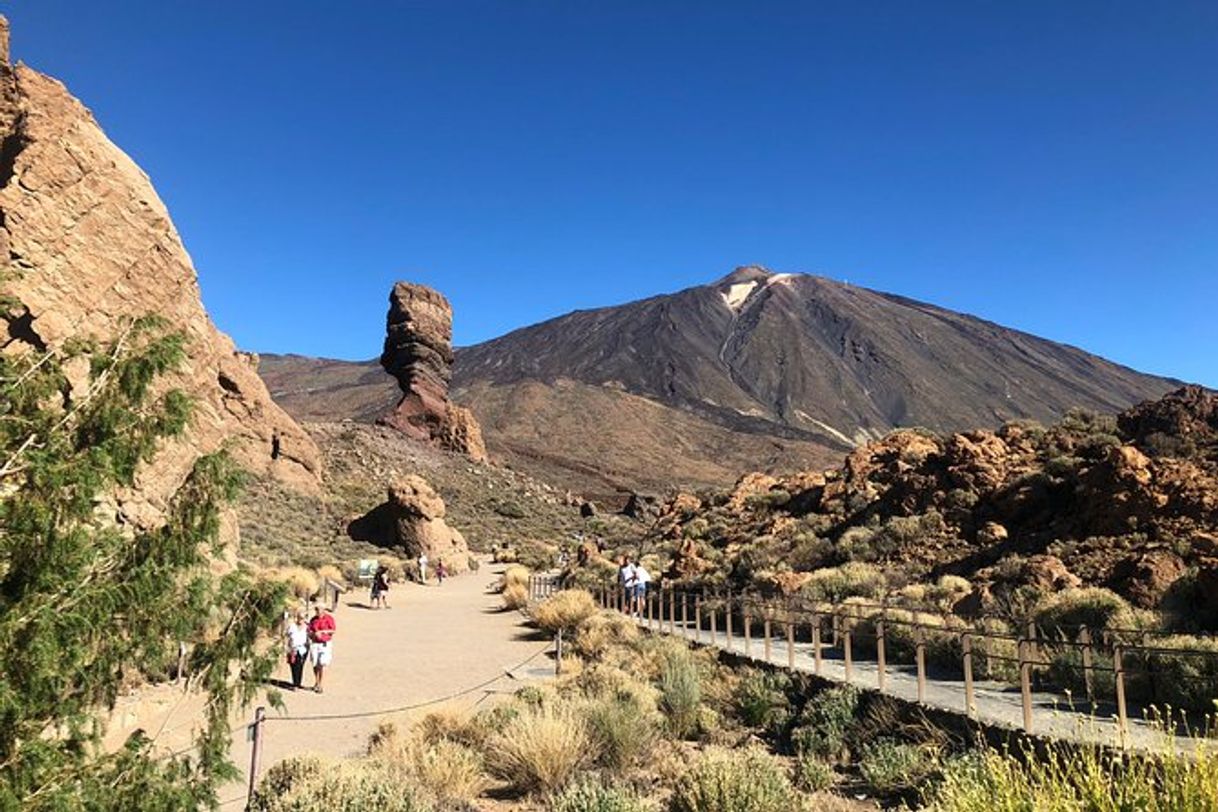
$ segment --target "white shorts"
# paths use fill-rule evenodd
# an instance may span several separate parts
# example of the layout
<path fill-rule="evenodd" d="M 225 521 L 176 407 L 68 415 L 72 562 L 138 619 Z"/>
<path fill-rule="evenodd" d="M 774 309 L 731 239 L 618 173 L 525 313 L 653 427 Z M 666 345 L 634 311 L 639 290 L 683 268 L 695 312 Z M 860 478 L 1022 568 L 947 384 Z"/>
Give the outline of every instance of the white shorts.
<path fill-rule="evenodd" d="M 331 663 L 332 657 L 332 643 L 326 643 L 314 642 L 311 646 L 310 655 L 312 663 L 314 667 L 323 666 L 327 666 Z"/>

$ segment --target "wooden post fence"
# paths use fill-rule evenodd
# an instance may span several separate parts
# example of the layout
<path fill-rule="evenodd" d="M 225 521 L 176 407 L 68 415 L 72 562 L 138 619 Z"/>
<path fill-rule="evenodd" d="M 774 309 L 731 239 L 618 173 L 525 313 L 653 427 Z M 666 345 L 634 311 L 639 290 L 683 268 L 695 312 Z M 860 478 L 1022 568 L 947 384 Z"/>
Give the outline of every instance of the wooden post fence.
<path fill-rule="evenodd" d="M 975 703 L 974 696 L 973 673 L 972 637 L 969 632 L 964 632 L 961 637 L 965 693 L 965 711 L 967 716 L 973 716 L 975 712 Z"/>
<path fill-rule="evenodd" d="M 926 678 L 925 655 L 925 630 L 919 625 L 915 627 L 915 655 L 917 674 L 917 698 L 919 703 L 924 702 L 925 696 Z M 917 621 L 917 615 L 915 614 L 915 624 Z"/>
<path fill-rule="evenodd" d="M 1079 631 L 1078 640 L 1081 650 L 1085 690 L 1089 702 L 1094 702 L 1094 669 L 1092 639 L 1090 630 L 1084 625 Z"/>
<path fill-rule="evenodd" d="M 732 596 L 730 588 L 726 594 L 726 610 L 725 621 L 726 643 L 726 649 L 729 653 L 733 651 L 732 614 Z"/>
<path fill-rule="evenodd" d="M 843 648 L 844 662 L 845 682 L 850 683 L 852 679 L 852 630 L 845 616 L 839 614 L 841 608 L 835 608 L 834 617 L 840 632 Z"/>
<path fill-rule="evenodd" d="M 1030 734 L 1033 728 L 1031 686 L 1031 664 L 1029 656 L 1030 642 L 1025 639 L 1020 639 L 1017 648 L 1019 665 L 1021 698 L 1024 732 Z"/>
<path fill-rule="evenodd" d="M 772 623 L 768 612 L 764 619 L 763 627 L 764 637 L 763 652 L 764 650 L 764 659 L 768 664 L 772 659 Z"/>
<path fill-rule="evenodd" d="M 882 606 L 881 613 L 876 625 L 877 678 L 878 689 L 882 692 L 885 688 L 886 668 L 885 635 L 885 625 L 886 607 Z"/>
<path fill-rule="evenodd" d="M 793 671 L 795 667 L 795 629 L 794 622 L 791 618 L 791 614 L 789 614 L 786 624 L 787 660 L 787 667 Z"/>
<path fill-rule="evenodd" d="M 1113 662 L 1118 718 L 1118 731 L 1121 748 L 1126 748 L 1128 743 L 1127 738 L 1128 731 L 1123 661 L 1123 647 L 1118 643 L 1113 650 Z"/>
<path fill-rule="evenodd" d="M 694 639 L 696 644 L 700 644 L 702 637 L 702 609 L 704 590 L 695 596 L 694 603 L 695 626 Z"/>
<path fill-rule="evenodd" d="M 814 608 L 812 612 L 811 630 L 811 634 L 814 662 L 814 673 L 817 677 L 821 675 L 822 667 L 821 635 L 821 618 L 819 612 Z"/>

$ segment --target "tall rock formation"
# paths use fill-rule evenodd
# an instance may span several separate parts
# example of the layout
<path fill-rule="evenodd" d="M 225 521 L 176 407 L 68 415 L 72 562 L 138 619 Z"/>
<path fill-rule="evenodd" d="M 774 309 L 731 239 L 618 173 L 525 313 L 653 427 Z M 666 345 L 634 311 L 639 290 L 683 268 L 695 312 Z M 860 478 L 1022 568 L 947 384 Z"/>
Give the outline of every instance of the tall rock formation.
<path fill-rule="evenodd" d="M 255 473 L 269 473 L 305 488 L 318 487 L 320 454 L 308 435 L 271 400 L 251 358 L 235 351 L 232 341 L 214 327 L 203 307 L 195 270 L 163 203 L 138 165 L 108 139 L 90 112 L 59 82 L 20 64 L 9 65 L 8 24 L 0 19 L 0 261 L 4 268 L 0 280 L 5 306 L 0 316 L 0 351 L 8 353 L 58 351 L 73 339 L 90 338 L 105 342 L 118 338 L 133 318 L 157 313 L 187 337 L 187 362 L 160 385 L 181 389 L 195 399 L 195 418 L 185 435 L 169 442 L 139 472 L 134 490 L 116 495 L 115 520 L 141 527 L 156 526 L 198 457 L 229 446 L 238 462 Z M 88 376 L 77 375 L 67 398 L 81 395 Z"/>
<path fill-rule="evenodd" d="M 393 411 L 381 418 L 382 422 L 415 439 L 436 443 L 444 448 L 464 454 L 479 462 L 487 458 L 480 427 L 470 411 L 449 401 L 448 392 L 453 360 L 452 339 L 452 308 L 446 298 L 432 288 L 398 281 L 390 292 L 387 333 L 380 364 L 396 378 L 404 394 Z"/>

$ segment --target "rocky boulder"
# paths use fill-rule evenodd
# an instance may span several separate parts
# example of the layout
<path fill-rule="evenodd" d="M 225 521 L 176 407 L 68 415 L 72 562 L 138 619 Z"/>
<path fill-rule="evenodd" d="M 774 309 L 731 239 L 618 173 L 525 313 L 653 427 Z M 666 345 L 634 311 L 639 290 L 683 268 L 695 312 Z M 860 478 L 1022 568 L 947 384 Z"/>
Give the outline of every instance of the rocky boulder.
<path fill-rule="evenodd" d="M 415 439 L 435 443 L 443 448 L 467 455 L 476 461 L 485 461 L 486 451 L 480 427 L 470 411 L 451 402 L 448 395 L 453 360 L 452 339 L 452 307 L 443 295 L 429 287 L 397 281 L 390 294 L 386 338 L 380 364 L 399 382 L 403 396 L 393 411 L 382 417 L 380 421 Z"/>
<path fill-rule="evenodd" d="M 442 560 L 451 573 L 459 573 L 469 569 L 469 549 L 461 532 L 445 522 L 446 508 L 443 500 L 425 479 L 416 475 L 407 475 L 393 482 L 388 489 L 387 511 L 394 545 L 402 547 L 411 558 L 416 558 L 422 553 L 426 554 L 432 567 Z"/>
<path fill-rule="evenodd" d="M 104 344 L 120 339 L 135 318 L 156 314 L 186 337 L 187 362 L 158 383 L 162 390 L 175 387 L 193 398 L 194 420 L 183 436 L 165 444 L 138 472 L 136 487 L 116 495 L 112 509 L 118 524 L 146 528 L 162 523 L 168 505 L 200 457 L 228 446 L 239 463 L 254 473 L 273 475 L 306 490 L 319 487 L 320 453 L 308 435 L 272 401 L 250 358 L 237 352 L 231 340 L 215 328 L 203 306 L 196 272 L 166 209 L 143 170 L 109 140 L 89 110 L 59 82 L 25 66 L 8 64 L 7 23 L 0 28 L 0 260 L 5 263 L 1 294 L 9 302 L 0 318 L 0 345 L 6 354 L 60 352 L 72 342 L 92 339 Z M 88 384 L 87 367 L 69 372 L 67 401 L 81 397 Z"/>

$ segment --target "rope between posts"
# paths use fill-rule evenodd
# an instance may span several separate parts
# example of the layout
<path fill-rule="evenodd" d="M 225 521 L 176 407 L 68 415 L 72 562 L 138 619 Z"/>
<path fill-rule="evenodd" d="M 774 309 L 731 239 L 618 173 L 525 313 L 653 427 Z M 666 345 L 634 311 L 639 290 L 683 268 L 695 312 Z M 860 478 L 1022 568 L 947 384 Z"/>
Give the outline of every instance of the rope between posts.
<path fill-rule="evenodd" d="M 479 684 L 442 697 L 392 708 L 343 714 L 321 714 L 301 716 L 267 716 L 263 722 L 302 721 L 326 721 L 365 718 L 399 713 L 448 702 L 479 691 L 497 682 L 551 650 L 552 644 L 548 642 L 546 646 L 514 666 Z"/>

